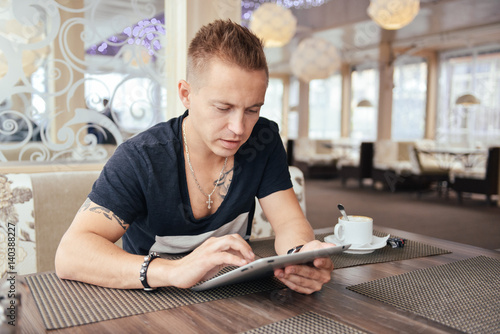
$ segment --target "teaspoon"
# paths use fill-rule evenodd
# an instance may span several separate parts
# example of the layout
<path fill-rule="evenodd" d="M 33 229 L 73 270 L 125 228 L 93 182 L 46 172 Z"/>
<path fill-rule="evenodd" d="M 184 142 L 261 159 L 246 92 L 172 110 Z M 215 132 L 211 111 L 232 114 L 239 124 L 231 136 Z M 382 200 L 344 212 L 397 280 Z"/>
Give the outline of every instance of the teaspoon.
<path fill-rule="evenodd" d="M 338 208 L 342 214 L 344 218 L 344 219 L 348 221 L 349 220 L 343 205 L 342 204 L 338 204 Z"/>

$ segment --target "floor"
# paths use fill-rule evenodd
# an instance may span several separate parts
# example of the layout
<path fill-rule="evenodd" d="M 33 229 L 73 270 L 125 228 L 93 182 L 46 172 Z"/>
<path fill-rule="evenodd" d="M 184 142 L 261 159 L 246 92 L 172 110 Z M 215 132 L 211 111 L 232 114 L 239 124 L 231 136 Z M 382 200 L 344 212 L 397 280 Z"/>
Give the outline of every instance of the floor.
<path fill-rule="evenodd" d="M 462 205 L 458 204 L 455 194 L 451 190 L 448 196 L 440 196 L 434 191 L 424 193 L 419 197 L 414 191 L 394 192 L 387 190 L 375 190 L 369 184 L 360 189 L 358 183 L 353 180 L 348 182 L 343 188 L 339 179 L 306 179 L 305 185 L 307 217 L 314 229 L 334 226 L 340 213 L 337 208 L 337 203 L 342 203 L 349 214 L 367 215 L 373 217 L 375 225 L 389 227 L 422 234 L 489 249 L 500 249 L 500 206 L 487 206 L 484 196 L 478 195 L 465 197 Z"/>

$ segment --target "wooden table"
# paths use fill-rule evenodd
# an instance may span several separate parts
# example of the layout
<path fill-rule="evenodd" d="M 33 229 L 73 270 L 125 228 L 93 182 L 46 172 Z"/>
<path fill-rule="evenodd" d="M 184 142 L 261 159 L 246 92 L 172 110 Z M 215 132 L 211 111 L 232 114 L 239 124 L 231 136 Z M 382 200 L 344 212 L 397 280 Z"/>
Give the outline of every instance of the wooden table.
<path fill-rule="evenodd" d="M 346 289 L 347 286 L 443 264 L 480 255 L 500 259 L 500 252 L 493 251 L 389 228 L 376 227 L 377 230 L 449 250 L 452 254 L 425 257 L 401 261 L 373 264 L 334 270 L 333 279 L 319 292 L 312 295 L 302 295 L 286 289 L 220 300 L 90 324 L 81 326 L 49 331 L 49 333 L 200 333 L 236 333 L 265 325 L 311 311 L 370 333 L 393 333 L 397 332 L 418 333 L 455 333 L 453 329 Z M 34 301 L 29 291 L 23 291 L 23 306 L 21 318 L 21 333 L 42 333 L 46 332 Z M 321 229 L 321 234 L 329 231 Z"/>

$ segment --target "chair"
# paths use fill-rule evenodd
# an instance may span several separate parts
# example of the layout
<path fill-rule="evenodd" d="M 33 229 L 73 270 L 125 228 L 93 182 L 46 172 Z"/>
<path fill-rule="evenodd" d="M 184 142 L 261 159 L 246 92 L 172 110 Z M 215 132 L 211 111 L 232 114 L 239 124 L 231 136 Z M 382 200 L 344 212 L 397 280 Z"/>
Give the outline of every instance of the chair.
<path fill-rule="evenodd" d="M 274 233 L 270 224 L 261 207 L 257 198 L 256 199 L 256 204 L 254 218 L 252 224 L 252 230 L 250 239 L 254 240 L 255 239 L 269 237 L 274 236 Z M 303 172 L 298 168 L 294 166 L 289 166 L 289 170 L 294 191 L 303 212 L 306 214 L 305 187 L 305 181 Z"/>
<path fill-rule="evenodd" d="M 299 168 L 303 173 L 305 178 L 331 178 L 337 175 L 337 170 L 336 166 L 338 158 L 332 148 L 332 140 L 318 140 L 306 138 L 299 138 L 290 143 L 293 147 L 288 158 L 288 164 Z M 287 150 L 290 150 L 290 146 L 287 146 Z"/>
<path fill-rule="evenodd" d="M 339 173 L 343 187 L 347 184 L 347 179 L 352 178 L 357 179 L 359 183 L 359 187 L 362 188 L 363 186 L 363 180 L 366 178 L 371 178 L 373 166 L 374 146 L 374 142 L 362 142 L 360 148 L 359 156 L 359 160 L 352 163 L 352 164 L 339 162 L 340 168 Z"/>
<path fill-rule="evenodd" d="M 7 199 L 8 206 L 4 207 L 0 221 L 0 240 L 7 240 L 8 223 L 16 225 L 16 243 L 17 247 L 16 270 L 18 274 L 26 274 L 54 270 L 54 260 L 57 247 L 63 235 L 70 225 L 76 213 L 85 200 L 100 172 L 101 171 L 62 171 L 39 173 L 0 174 L 0 196 Z M 0 278 L 7 269 L 6 257 L 0 258 Z"/>
<path fill-rule="evenodd" d="M 417 194 L 420 197 L 423 191 L 430 188 L 431 184 L 437 184 L 437 190 L 440 196 L 444 190 L 447 195 L 449 184 L 449 174 L 450 166 L 441 166 L 437 158 L 431 155 L 424 153 L 421 148 L 415 145 L 410 148 L 410 159 L 414 168 L 413 175 L 412 175 L 414 183 L 416 184 Z"/>
<path fill-rule="evenodd" d="M 387 188 L 392 192 L 396 192 L 397 190 L 410 189 L 414 188 L 413 180 L 412 176 L 414 172 L 414 167 L 410 159 L 410 149 L 414 144 L 414 142 L 398 142 L 390 140 L 377 140 L 374 144 L 373 167 L 371 174 L 374 189 Z"/>
<path fill-rule="evenodd" d="M 484 176 L 464 173 L 464 174 L 454 176 L 454 180 L 451 184 L 451 188 L 456 192 L 459 204 L 463 202 L 462 192 L 485 194 L 487 203 L 488 205 L 492 205 L 491 196 L 499 193 L 498 189 L 499 185 L 499 163 L 500 147 L 493 147 L 488 149 L 488 155 L 486 165 L 486 172 Z"/>

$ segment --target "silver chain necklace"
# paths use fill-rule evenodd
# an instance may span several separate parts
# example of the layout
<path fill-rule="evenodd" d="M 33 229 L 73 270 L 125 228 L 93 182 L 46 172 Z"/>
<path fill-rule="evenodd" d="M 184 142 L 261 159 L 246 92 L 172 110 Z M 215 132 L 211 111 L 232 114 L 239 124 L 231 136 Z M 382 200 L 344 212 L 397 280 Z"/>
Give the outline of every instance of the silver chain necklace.
<path fill-rule="evenodd" d="M 184 143 L 189 168 L 196 184 L 198 188 L 201 192 L 204 195 L 208 197 L 208 199 L 206 202 L 208 205 L 208 209 L 211 209 L 211 205 L 213 202 L 211 198 L 215 191 L 218 186 L 224 172 L 228 159 L 228 157 L 225 158 L 224 164 L 221 171 L 218 179 L 216 183 L 214 188 L 210 194 L 205 193 L 197 179 L 195 175 L 195 173 L 190 160 L 189 152 L 187 142 L 186 131 L 185 126 L 186 122 L 184 121 L 182 126 Z"/>

